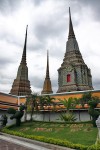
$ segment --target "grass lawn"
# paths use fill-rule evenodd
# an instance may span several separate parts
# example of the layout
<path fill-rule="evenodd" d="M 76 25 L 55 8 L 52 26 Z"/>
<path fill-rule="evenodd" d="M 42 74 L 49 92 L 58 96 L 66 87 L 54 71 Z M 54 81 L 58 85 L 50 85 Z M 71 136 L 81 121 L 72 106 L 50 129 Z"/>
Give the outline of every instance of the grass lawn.
<path fill-rule="evenodd" d="M 11 130 L 18 131 L 28 135 L 31 135 L 44 136 L 48 138 L 49 137 L 57 139 L 67 140 L 74 143 L 85 145 L 89 146 L 95 143 L 97 136 L 97 132 L 98 132 L 97 128 L 95 128 L 91 125 L 93 124 L 88 123 L 82 124 L 67 124 L 53 123 L 37 122 L 28 122 L 26 123 L 22 123 L 20 127 L 16 127 L 14 126 L 9 129 Z"/>

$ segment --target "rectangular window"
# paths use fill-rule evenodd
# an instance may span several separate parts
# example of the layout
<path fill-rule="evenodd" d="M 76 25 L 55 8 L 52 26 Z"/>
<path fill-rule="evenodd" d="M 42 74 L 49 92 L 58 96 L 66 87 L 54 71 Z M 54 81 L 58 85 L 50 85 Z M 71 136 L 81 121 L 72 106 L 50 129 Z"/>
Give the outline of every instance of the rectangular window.
<path fill-rule="evenodd" d="M 67 76 L 67 82 L 71 82 L 71 75 L 69 73 Z"/>

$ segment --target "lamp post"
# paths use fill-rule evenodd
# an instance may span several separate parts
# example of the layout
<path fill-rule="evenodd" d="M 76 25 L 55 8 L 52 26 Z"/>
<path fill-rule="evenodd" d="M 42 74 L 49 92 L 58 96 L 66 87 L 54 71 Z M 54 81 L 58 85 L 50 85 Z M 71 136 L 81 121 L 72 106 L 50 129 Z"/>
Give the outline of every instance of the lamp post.
<path fill-rule="evenodd" d="M 98 130 L 98 136 L 97 140 L 100 140 L 100 114 L 97 120 L 96 119 L 96 123 Z"/>

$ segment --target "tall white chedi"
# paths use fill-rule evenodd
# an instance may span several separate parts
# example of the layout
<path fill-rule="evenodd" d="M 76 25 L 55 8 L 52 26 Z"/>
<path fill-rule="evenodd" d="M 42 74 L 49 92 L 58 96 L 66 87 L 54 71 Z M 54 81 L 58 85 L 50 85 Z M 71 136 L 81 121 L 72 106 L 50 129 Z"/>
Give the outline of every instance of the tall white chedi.
<path fill-rule="evenodd" d="M 59 85 L 57 93 L 75 91 L 92 90 L 93 89 L 92 84 L 92 78 L 90 70 L 85 63 L 80 52 L 78 44 L 74 33 L 73 26 L 71 18 L 71 14 L 70 9 L 69 7 L 69 29 L 68 40 L 66 44 L 66 50 L 64 58 L 60 68 L 58 70 L 58 85 Z"/>
<path fill-rule="evenodd" d="M 26 61 L 26 52 L 27 38 L 27 30 L 28 26 L 27 25 L 26 30 L 25 39 L 23 51 L 22 58 L 20 64 L 18 68 L 17 75 L 16 79 L 14 79 L 11 90 L 10 89 L 10 94 L 14 95 L 23 96 L 30 95 L 31 94 L 30 81 L 28 79 L 28 69 Z"/>

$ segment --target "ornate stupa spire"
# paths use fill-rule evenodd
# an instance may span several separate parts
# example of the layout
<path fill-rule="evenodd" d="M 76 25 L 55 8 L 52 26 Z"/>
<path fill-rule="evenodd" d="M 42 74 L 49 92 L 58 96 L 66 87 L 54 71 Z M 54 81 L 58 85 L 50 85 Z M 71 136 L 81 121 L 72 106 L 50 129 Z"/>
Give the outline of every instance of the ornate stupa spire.
<path fill-rule="evenodd" d="M 46 71 L 46 75 L 44 83 L 42 92 L 40 93 L 43 94 L 48 94 L 53 93 L 50 79 L 49 72 L 49 55 L 47 50 L 47 64 Z"/>
<path fill-rule="evenodd" d="M 66 50 L 64 58 L 60 68 L 58 70 L 58 85 L 59 85 L 57 93 L 63 92 L 78 91 L 89 90 L 93 89 L 92 84 L 92 78 L 90 70 L 85 63 L 83 59 L 77 42 L 74 32 L 71 16 L 71 12 L 69 7 L 69 26 L 68 41 L 66 43 Z"/>
<path fill-rule="evenodd" d="M 17 76 L 13 83 L 12 88 L 10 92 L 10 94 L 17 95 L 27 95 L 31 94 L 30 83 L 30 81 L 28 79 L 28 69 L 26 61 L 26 52 L 27 38 L 27 31 L 28 27 L 27 25 L 26 30 L 25 39 L 23 51 L 21 62 L 18 69 Z"/>
<path fill-rule="evenodd" d="M 70 6 L 69 8 L 69 32 L 68 39 L 73 38 L 75 38 L 74 29 L 73 31 L 73 26 L 71 16 Z"/>
<path fill-rule="evenodd" d="M 47 63 L 46 74 L 46 78 L 49 78 L 49 61 L 48 50 L 47 51 Z"/>
<path fill-rule="evenodd" d="M 22 57 L 21 64 L 26 64 L 26 51 L 27 39 L 27 32 L 28 26 L 27 24 L 26 29 L 25 40 L 24 45 Z"/>

